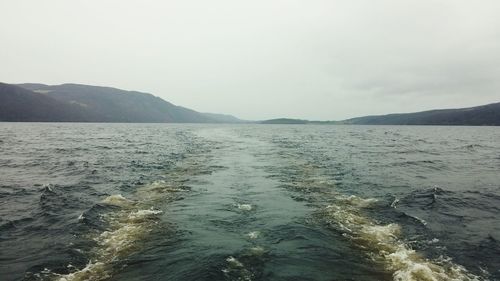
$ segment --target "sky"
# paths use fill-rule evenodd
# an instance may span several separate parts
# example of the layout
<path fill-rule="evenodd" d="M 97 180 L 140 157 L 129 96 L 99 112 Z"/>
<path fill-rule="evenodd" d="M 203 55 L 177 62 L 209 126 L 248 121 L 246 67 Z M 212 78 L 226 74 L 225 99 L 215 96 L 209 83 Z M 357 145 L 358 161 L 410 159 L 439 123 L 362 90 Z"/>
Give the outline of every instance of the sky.
<path fill-rule="evenodd" d="M 0 81 L 7 83 L 33 82 L 51 84 L 75 83 L 106 86 L 151 93 L 173 103 L 204 112 L 231 114 L 244 119 L 253 120 L 287 117 L 317 120 L 337 120 L 366 115 L 418 111 L 430 109 L 466 107 L 500 101 L 500 1 L 496 0 L 301 0 L 198 0 L 1 0 L 0 5 Z"/>

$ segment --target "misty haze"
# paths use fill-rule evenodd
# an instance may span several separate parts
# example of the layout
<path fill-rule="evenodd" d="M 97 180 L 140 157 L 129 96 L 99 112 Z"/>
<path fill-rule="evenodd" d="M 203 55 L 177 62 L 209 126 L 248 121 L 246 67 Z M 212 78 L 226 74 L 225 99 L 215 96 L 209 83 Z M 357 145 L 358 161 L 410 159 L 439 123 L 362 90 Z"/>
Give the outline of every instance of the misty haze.
<path fill-rule="evenodd" d="M 463 281 L 500 280 L 500 52 L 500 1 L 431 0 L 231 1 L 33 0 L 0 2 L 0 202 L 0 280 L 80 281 L 133 280 L 211 281 L 346 280 L 375 281 Z"/>

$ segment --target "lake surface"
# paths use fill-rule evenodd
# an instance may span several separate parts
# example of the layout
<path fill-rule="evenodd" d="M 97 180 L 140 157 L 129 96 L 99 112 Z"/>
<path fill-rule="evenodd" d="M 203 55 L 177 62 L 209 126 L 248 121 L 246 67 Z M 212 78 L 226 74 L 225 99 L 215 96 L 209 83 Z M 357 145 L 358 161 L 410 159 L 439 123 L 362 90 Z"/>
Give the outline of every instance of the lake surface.
<path fill-rule="evenodd" d="M 0 123 L 0 280 L 365 280 L 500 280 L 500 127 L 339 126 L 114 124 Z"/>

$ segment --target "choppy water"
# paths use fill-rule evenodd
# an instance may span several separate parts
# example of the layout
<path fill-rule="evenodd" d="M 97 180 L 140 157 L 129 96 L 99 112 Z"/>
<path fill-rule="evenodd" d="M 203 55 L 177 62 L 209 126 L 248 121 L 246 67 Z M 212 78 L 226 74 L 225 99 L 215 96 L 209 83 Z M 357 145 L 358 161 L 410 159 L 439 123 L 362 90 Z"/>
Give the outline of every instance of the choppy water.
<path fill-rule="evenodd" d="M 26 124 L 0 123 L 0 280 L 444 280 L 500 280 L 500 129 L 492 127 L 288 126 L 260 125 L 221 126 L 209 125 L 69 124 Z"/>

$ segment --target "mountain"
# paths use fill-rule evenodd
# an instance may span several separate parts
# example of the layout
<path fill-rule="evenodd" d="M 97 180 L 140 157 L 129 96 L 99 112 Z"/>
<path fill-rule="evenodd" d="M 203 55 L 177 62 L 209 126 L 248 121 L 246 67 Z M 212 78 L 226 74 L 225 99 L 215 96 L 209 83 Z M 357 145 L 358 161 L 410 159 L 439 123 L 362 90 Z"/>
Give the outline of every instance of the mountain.
<path fill-rule="evenodd" d="M 378 125 L 487 125 L 500 126 L 500 102 L 486 105 L 467 108 L 434 110 L 412 113 L 392 114 L 376 116 L 370 116 L 354 118 L 341 121 L 342 124 Z"/>
<path fill-rule="evenodd" d="M 172 104 L 160 98 L 147 93 L 132 91 L 127 91 L 114 88 L 74 84 L 67 84 L 52 86 L 41 84 L 26 84 L 12 85 L 0 83 L 0 121 L 46 121 L 75 122 L 124 122 L 153 123 L 222 123 L 221 118 L 216 118 L 210 114 L 200 113 L 193 110 Z M 241 121 L 233 116 L 233 122 Z"/>
<path fill-rule="evenodd" d="M 211 119 L 216 121 L 220 123 L 249 123 L 249 121 L 245 121 L 235 117 L 231 115 L 224 114 L 206 113 L 201 113 Z"/>
<path fill-rule="evenodd" d="M 304 124 L 313 125 L 330 125 L 341 124 L 341 121 L 314 121 L 301 119 L 283 118 L 277 118 L 275 119 L 271 119 L 258 122 L 258 123 L 263 124 L 295 124 L 306 125 Z"/>
<path fill-rule="evenodd" d="M 263 124 L 311 124 L 312 121 L 299 119 L 283 118 L 276 118 L 278 119 L 273 119 L 261 121 L 260 123 Z"/>
<path fill-rule="evenodd" d="M 20 87 L 12 85 L 0 83 L 0 121 L 40 121 L 44 122 L 65 121 L 74 121 L 85 120 L 88 116 L 84 109 L 77 105 L 67 103 L 43 94 L 36 93 Z"/>
<path fill-rule="evenodd" d="M 74 84 L 67 84 L 52 86 L 41 84 L 23 84 L 15 85 L 0 83 L 0 121 L 51 122 L 117 122 L 158 123 L 240 123 L 247 122 L 230 115 L 207 113 L 201 113 L 181 106 L 177 106 L 151 94 L 134 91 L 127 91 L 114 88 Z M 360 117 L 339 121 L 313 121 L 297 119 L 281 118 L 258 122 L 264 124 L 347 124 L 372 125 L 500 125 L 500 102 L 481 106 L 467 108 L 434 110 L 412 113 L 405 113 Z"/>
<path fill-rule="evenodd" d="M 262 124 L 308 124 L 317 125 L 321 124 L 326 125 L 342 124 L 363 125 L 462 125 L 479 126 L 483 125 L 500 126 L 500 102 L 486 105 L 467 108 L 434 110 L 412 113 L 405 113 L 371 116 L 360 117 L 339 121 L 312 121 L 308 120 L 284 118 L 272 119 L 258 122 Z"/>

